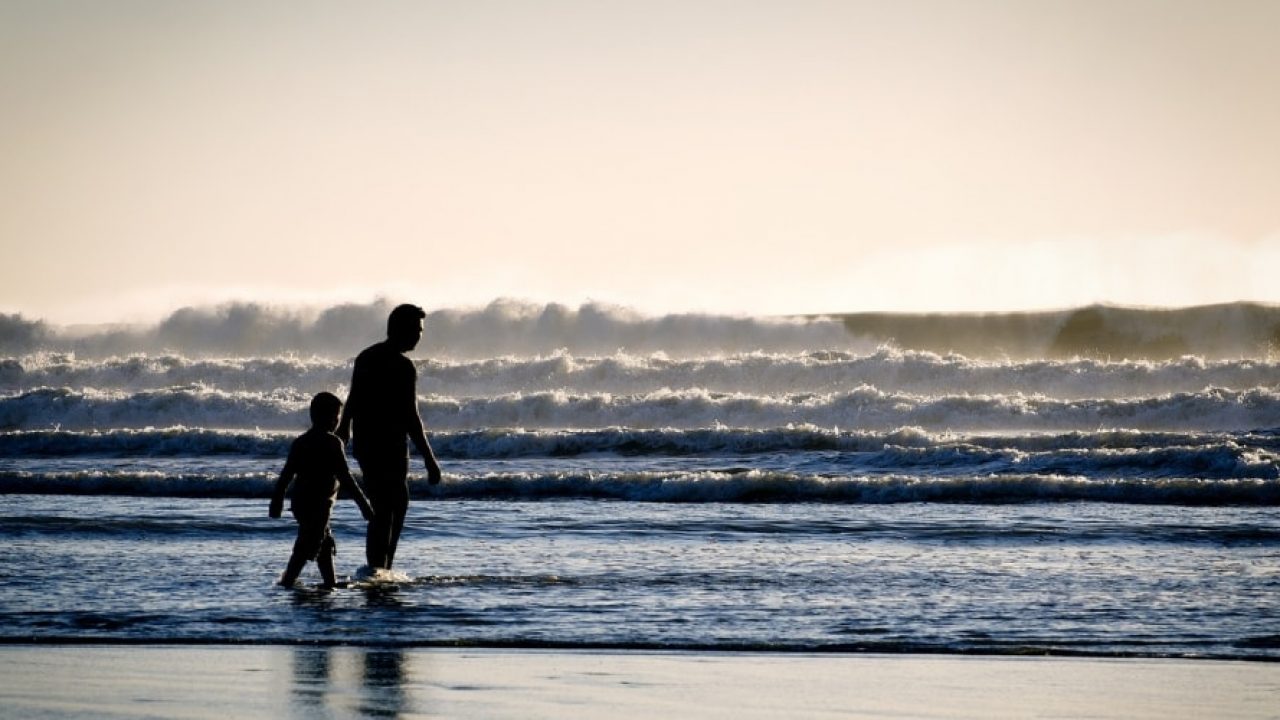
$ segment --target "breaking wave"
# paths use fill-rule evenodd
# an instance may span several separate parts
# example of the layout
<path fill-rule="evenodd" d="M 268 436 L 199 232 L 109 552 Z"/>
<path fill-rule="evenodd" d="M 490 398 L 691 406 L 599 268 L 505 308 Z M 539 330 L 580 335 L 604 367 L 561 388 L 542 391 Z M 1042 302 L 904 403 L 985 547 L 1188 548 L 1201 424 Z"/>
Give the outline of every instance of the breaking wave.
<path fill-rule="evenodd" d="M 740 456 L 779 453 L 812 453 L 830 466 L 863 472 L 901 468 L 1036 472 L 1090 475 L 1123 472 L 1150 477 L 1279 477 L 1280 434 L 1151 433 L 1130 431 L 1086 433 L 963 436 L 930 433 L 918 428 L 904 428 L 888 432 L 845 432 L 811 427 L 759 430 L 738 429 L 650 430 L 611 429 L 567 431 L 491 430 L 435 433 L 432 441 L 436 453 L 443 458 L 469 460 L 528 458 L 568 458 L 604 454 L 639 457 Z M 177 427 L 168 429 L 118 430 L 104 432 L 26 431 L 0 433 L 0 456 L 33 458 L 118 457 L 174 458 L 179 457 L 217 457 L 278 458 L 286 455 L 293 433 L 254 431 L 218 431 Z"/>
<path fill-rule="evenodd" d="M 1274 427 L 1280 422 L 1280 391 L 1266 388 L 1235 390 L 1216 388 L 1139 398 L 1066 400 L 1026 394 L 971 394 L 923 395 L 885 391 L 866 385 L 847 391 L 764 395 L 713 392 L 702 389 L 661 390 L 642 394 L 580 393 L 552 391 L 463 398 L 432 396 L 420 398 L 421 413 L 434 430 L 479 428 L 566 429 L 626 427 L 636 429 L 729 427 L 762 429 L 802 425 L 880 430 L 914 426 L 933 431 L 984 431 L 1017 430 L 1056 431 L 1114 429 L 1159 430 L 1250 430 Z M 176 426 L 281 430 L 305 428 L 308 394 L 290 390 L 236 392 L 199 386 L 133 392 L 44 388 L 0 398 L 0 430 L 140 428 Z"/>
<path fill-rule="evenodd" d="M 1237 390 L 1280 384 L 1280 362 L 1249 359 L 1211 361 L 1190 357 L 1162 361 L 1040 360 L 980 360 L 959 356 L 882 348 L 867 354 L 818 350 L 791 354 L 747 353 L 696 359 L 622 353 L 605 356 L 576 356 L 563 351 L 536 357 L 508 356 L 476 360 L 418 360 L 419 386 L 424 393 L 469 396 L 561 390 L 577 393 L 645 393 L 673 387 L 698 387 L 712 392 L 770 394 L 837 391 L 863 385 L 918 394 L 979 393 L 1025 393 L 1060 398 L 1116 398 L 1198 391 L 1210 386 Z M 0 360 L 0 392 L 21 392 L 49 386 L 137 391 L 202 386 L 245 392 L 268 392 L 287 387 L 309 392 L 343 389 L 350 378 L 351 361 L 287 356 L 260 358 L 190 358 L 178 355 L 138 355 L 97 359 L 58 353 L 37 353 Z"/>
<path fill-rule="evenodd" d="M 578 307 L 499 300 L 483 308 L 435 309 L 425 318 L 427 345 L 432 356 L 459 358 L 544 355 L 563 349 L 575 355 L 607 355 L 622 350 L 635 354 L 662 352 L 681 357 L 757 351 L 794 352 L 818 349 L 865 352 L 879 345 L 976 357 L 1164 359 L 1192 355 L 1208 358 L 1267 357 L 1280 347 L 1280 306 L 1244 303 L 1173 309 L 1154 309 L 1095 306 L 1058 311 L 975 314 L 909 314 L 863 313 L 800 317 L 742 317 L 690 313 L 649 317 L 622 307 L 590 303 Z M 171 352 L 191 356 L 264 356 L 291 353 L 346 357 L 381 337 L 392 302 L 382 301 L 309 310 L 242 302 L 213 307 L 184 307 L 153 326 L 64 329 L 17 315 L 0 315 L 0 353 L 12 355 L 44 350 L 72 351 L 92 356 Z"/>
<path fill-rule="evenodd" d="M 876 476 L 828 477 L 758 470 L 668 473 L 646 472 L 595 473 L 566 471 L 546 474 L 500 473 L 450 479 L 435 488 L 419 480 L 410 484 L 415 499 L 517 500 L 598 499 L 669 503 L 816 502 L 862 504 L 937 502 L 993 504 L 1080 501 L 1141 504 L 1216 505 L 1274 505 L 1280 503 L 1280 481 L 1272 479 L 1138 478 L 1090 479 L 1085 477 L 1024 475 L 961 477 Z M 265 472 L 233 475 L 193 474 L 173 476 L 144 472 L 117 472 L 40 473 L 0 472 L 0 493 L 231 498 L 265 498 L 271 495 L 272 478 Z"/>

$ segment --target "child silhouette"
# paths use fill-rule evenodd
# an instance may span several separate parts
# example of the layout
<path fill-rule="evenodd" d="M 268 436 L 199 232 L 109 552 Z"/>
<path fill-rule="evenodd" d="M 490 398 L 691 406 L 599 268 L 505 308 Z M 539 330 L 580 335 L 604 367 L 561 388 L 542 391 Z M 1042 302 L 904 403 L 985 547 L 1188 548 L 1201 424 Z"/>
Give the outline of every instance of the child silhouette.
<path fill-rule="evenodd" d="M 284 586 L 293 586 L 308 560 L 315 560 L 322 577 L 324 588 L 337 586 L 334 565 L 336 547 L 330 527 L 330 517 L 340 487 L 346 488 L 367 521 L 373 519 L 373 511 L 364 493 L 351 476 L 346 461 L 343 442 L 333 432 L 338 426 L 342 405 L 337 396 L 322 391 L 312 399 L 310 406 L 311 428 L 292 442 L 288 458 L 277 482 L 269 510 L 270 518 L 281 517 L 286 489 L 293 484 L 291 510 L 298 524 L 298 534 L 286 569 L 278 582 Z"/>

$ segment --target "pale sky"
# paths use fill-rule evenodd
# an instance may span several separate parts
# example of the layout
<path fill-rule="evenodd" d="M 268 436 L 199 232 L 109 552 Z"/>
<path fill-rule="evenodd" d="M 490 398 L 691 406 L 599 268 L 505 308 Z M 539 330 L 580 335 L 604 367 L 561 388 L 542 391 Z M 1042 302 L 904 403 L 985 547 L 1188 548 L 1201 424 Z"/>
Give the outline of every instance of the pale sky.
<path fill-rule="evenodd" d="M 386 296 L 434 307 L 482 304 L 500 296 L 573 303 L 596 299 L 655 312 L 693 310 L 737 313 L 1034 309 L 1100 302 L 1174 306 L 1235 300 L 1280 301 L 1280 2 L 1154 0 L 640 1 L 577 0 L 430 2 L 119 2 L 107 0 L 0 0 L 0 310 L 64 323 L 156 318 L 183 304 L 243 299 L 306 304 Z"/>

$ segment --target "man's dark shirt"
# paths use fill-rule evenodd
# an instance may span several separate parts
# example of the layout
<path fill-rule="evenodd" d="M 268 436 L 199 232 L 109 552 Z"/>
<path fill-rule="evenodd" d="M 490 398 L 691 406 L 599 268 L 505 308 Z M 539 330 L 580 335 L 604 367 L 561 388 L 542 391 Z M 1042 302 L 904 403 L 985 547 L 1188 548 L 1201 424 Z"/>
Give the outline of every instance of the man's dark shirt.
<path fill-rule="evenodd" d="M 408 456 L 408 433 L 422 425 L 417 410 L 416 388 L 417 373 L 412 361 L 385 341 L 363 350 L 355 360 L 351 387 L 345 410 L 351 421 L 351 436 L 355 455 L 359 458 L 395 458 Z"/>

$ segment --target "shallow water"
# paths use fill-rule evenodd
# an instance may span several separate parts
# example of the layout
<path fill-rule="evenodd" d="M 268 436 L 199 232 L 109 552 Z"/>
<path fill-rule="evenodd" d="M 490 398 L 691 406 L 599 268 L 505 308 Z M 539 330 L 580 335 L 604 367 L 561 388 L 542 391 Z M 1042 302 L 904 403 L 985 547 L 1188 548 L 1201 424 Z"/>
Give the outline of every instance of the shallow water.
<path fill-rule="evenodd" d="M 1000 505 L 925 504 L 857 505 L 801 503 L 680 505 L 599 501 L 416 501 L 396 563 L 406 582 L 328 592 L 312 587 L 288 590 L 272 585 L 288 556 L 293 525 L 266 517 L 265 503 L 251 500 L 8 495 L 0 505 L 0 541 L 13 552 L 1 571 L 0 626 L 7 641 L 91 639 L 136 642 L 303 642 L 442 645 L 767 648 L 884 651 L 1066 652 L 1280 658 L 1280 533 L 1272 508 L 1200 508 L 1072 503 Z M 343 500 L 335 517 L 339 572 L 351 574 L 362 561 L 362 525 L 353 505 Z M 313 568 L 303 581 L 319 582 Z"/>
<path fill-rule="evenodd" d="M 645 320 L 609 314 L 510 316 L 500 307 L 478 315 L 432 315 L 428 346 L 414 354 L 421 410 L 446 476 L 442 486 L 427 487 L 417 458 L 412 463 L 412 510 L 397 565 L 404 582 L 328 591 L 274 587 L 291 547 L 293 524 L 266 518 L 267 499 L 292 438 L 306 428 L 306 401 L 319 389 L 345 394 L 357 332 L 382 325 L 322 325 L 337 334 L 320 344 L 256 346 L 251 342 L 176 351 L 165 332 L 84 339 L 80 356 L 67 347 L 0 357 L 0 638 L 14 642 L 307 643 L 824 650 L 1161 655 L 1280 659 L 1280 363 L 1257 342 L 1265 322 L 1231 353 L 1198 323 L 1169 328 L 1165 314 L 1101 314 L 1135 341 L 1180 332 L 1195 355 L 1114 360 L 1051 352 L 1062 316 L 1028 318 L 1037 328 L 1020 353 L 944 354 L 872 344 L 841 323 L 678 316 Z M 363 560 L 363 522 L 345 499 L 335 516 L 339 572 L 353 574 Z"/>

